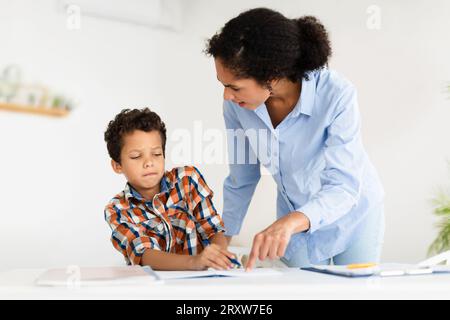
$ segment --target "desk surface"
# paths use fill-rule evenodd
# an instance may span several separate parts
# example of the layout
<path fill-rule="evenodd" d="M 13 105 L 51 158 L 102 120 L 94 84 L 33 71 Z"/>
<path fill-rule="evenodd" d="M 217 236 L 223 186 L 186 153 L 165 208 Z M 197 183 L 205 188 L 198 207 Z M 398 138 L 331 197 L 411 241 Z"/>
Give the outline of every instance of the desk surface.
<path fill-rule="evenodd" d="M 243 278 L 211 278 L 172 280 L 168 280 L 164 283 L 148 287 L 144 286 L 98 287 L 67 288 L 63 287 L 38 287 L 34 285 L 34 280 L 45 270 L 39 269 L 18 269 L 0 273 L 0 299 L 169 299 L 249 299 L 253 300 L 266 299 L 450 299 L 450 274 L 443 274 L 397 277 L 389 277 L 347 278 L 305 271 L 293 268 L 279 269 L 283 274 L 279 276 Z"/>

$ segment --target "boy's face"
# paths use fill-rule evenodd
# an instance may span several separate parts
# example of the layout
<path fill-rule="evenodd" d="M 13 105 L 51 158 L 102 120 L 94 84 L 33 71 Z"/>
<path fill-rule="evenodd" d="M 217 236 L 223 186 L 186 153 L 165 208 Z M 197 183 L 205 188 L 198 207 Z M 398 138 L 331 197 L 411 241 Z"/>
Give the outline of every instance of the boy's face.
<path fill-rule="evenodd" d="M 121 165 L 111 159 L 112 167 L 116 173 L 124 174 L 128 182 L 142 195 L 145 191 L 149 191 L 158 188 L 165 170 L 162 140 L 159 131 L 154 131 L 146 132 L 139 130 L 135 130 L 123 137 L 123 146 L 121 152 Z"/>

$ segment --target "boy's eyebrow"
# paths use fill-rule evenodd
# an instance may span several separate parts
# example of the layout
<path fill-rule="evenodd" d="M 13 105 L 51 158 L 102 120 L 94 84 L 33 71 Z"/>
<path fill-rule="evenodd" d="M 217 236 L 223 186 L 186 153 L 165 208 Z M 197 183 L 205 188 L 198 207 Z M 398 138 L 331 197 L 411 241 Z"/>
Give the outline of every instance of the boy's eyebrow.
<path fill-rule="evenodd" d="M 127 151 L 129 152 L 140 152 L 144 150 L 145 149 L 133 149 L 131 150 Z M 161 149 L 163 148 L 160 146 L 154 146 L 156 147 L 151 147 L 152 150 Z"/>

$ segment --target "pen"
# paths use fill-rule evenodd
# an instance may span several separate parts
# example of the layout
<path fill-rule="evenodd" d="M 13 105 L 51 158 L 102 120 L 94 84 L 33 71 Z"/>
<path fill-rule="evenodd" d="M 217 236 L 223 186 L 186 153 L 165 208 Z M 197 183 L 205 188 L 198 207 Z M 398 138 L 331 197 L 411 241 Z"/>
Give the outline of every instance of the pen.
<path fill-rule="evenodd" d="M 241 265 L 237 259 L 235 259 L 228 257 L 228 258 L 231 262 L 239 267 L 241 267 Z"/>
<path fill-rule="evenodd" d="M 358 264 L 351 264 L 347 265 L 348 270 L 349 269 L 353 269 L 366 268 L 372 267 L 378 265 L 375 263 L 362 263 Z"/>

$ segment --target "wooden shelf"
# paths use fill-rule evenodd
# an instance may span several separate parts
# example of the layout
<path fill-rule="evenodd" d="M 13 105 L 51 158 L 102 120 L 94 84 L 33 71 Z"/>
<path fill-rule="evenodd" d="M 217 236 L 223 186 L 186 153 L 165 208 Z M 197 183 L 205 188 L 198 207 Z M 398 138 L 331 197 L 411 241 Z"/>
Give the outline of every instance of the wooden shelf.
<path fill-rule="evenodd" d="M 69 112 L 69 110 L 60 108 L 54 108 L 35 106 L 23 105 L 8 103 L 0 103 L 0 109 L 5 110 L 18 112 L 31 113 L 35 114 L 51 116 L 60 117 L 66 116 Z"/>

